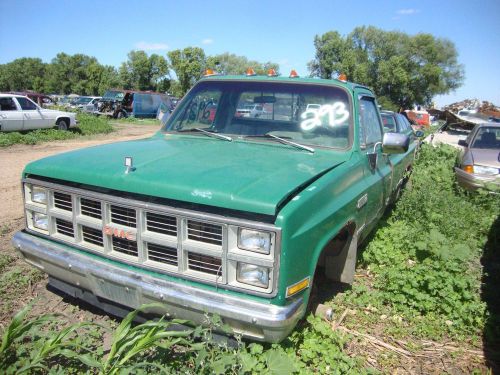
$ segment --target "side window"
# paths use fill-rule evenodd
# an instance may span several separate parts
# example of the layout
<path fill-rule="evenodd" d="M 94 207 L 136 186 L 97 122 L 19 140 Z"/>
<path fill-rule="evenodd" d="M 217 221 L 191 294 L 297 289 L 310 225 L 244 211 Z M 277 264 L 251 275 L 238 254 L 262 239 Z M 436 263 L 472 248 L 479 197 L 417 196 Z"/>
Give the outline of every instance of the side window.
<path fill-rule="evenodd" d="M 365 147 L 371 145 L 382 140 L 382 127 L 380 121 L 379 115 L 377 110 L 376 105 L 374 100 L 370 98 L 363 98 L 359 101 L 359 105 L 360 143 L 361 147 Z"/>
<path fill-rule="evenodd" d="M 30 100 L 26 98 L 22 97 L 18 97 L 16 98 L 22 109 L 23 110 L 36 110 L 37 108 L 36 104 L 34 103 Z"/>
<path fill-rule="evenodd" d="M 3 97 L 1 98 L 0 99 L 0 111 L 16 111 L 17 109 L 16 105 L 11 97 Z"/>

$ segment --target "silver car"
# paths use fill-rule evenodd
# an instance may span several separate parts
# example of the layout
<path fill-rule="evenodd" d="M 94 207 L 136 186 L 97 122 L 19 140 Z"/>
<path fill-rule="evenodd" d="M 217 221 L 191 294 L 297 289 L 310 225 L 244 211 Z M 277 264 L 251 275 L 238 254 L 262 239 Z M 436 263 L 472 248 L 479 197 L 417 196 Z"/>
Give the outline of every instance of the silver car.
<path fill-rule="evenodd" d="M 459 165 L 455 170 L 458 182 L 461 186 L 469 190 L 475 190 L 482 188 L 493 192 L 500 193 L 500 124 L 496 123 L 483 123 L 475 126 L 473 130 L 465 140 L 460 140 L 458 144 L 464 148 Z"/>

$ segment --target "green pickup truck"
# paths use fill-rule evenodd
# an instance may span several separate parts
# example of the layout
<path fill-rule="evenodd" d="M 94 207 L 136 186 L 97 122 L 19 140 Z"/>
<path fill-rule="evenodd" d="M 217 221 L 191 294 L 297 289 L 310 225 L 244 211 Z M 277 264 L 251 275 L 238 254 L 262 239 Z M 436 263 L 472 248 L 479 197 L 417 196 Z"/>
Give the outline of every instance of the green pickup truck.
<path fill-rule="evenodd" d="M 30 163 L 23 172 L 22 184 L 24 193 L 26 229 L 15 234 L 12 242 L 28 263 L 48 273 L 52 287 L 113 313 L 157 301 L 164 306 L 150 311 L 203 324 L 210 314 L 217 314 L 238 334 L 250 339 L 277 342 L 286 337 L 306 312 L 313 284 L 318 278 L 350 284 L 353 280 L 358 245 L 369 233 L 390 203 L 412 165 L 416 140 L 404 133 L 383 133 L 381 118 L 374 95 L 367 87 L 344 81 L 266 76 L 213 76 L 202 78 L 182 100 L 160 131 L 150 138 L 104 145 L 65 153 Z M 251 106 L 254 111 L 240 111 Z"/>

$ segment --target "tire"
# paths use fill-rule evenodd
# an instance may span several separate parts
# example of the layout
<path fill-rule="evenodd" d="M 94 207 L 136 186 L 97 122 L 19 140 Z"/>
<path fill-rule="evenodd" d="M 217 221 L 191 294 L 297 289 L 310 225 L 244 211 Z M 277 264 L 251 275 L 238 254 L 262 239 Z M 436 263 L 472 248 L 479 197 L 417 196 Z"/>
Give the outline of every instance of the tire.
<path fill-rule="evenodd" d="M 57 121 L 56 125 L 58 129 L 58 130 L 62 130 L 64 131 L 69 130 L 69 127 L 68 120 L 64 119 L 61 119 Z"/>
<path fill-rule="evenodd" d="M 119 111 L 117 114 L 116 118 L 119 119 L 125 118 L 127 117 L 125 113 L 123 111 Z"/>

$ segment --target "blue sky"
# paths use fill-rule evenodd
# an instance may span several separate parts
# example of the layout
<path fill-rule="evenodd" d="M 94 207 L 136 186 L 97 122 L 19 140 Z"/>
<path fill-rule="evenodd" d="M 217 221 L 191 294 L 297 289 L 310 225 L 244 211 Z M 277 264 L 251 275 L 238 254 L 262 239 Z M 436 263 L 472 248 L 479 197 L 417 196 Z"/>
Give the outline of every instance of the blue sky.
<path fill-rule="evenodd" d="M 150 53 L 164 54 L 169 50 L 193 46 L 202 47 L 208 55 L 230 52 L 260 61 L 271 61 L 279 63 L 283 74 L 294 68 L 302 75 L 308 75 L 307 64 L 314 56 L 313 36 L 332 30 L 347 34 L 357 26 L 372 25 L 385 30 L 397 30 L 412 34 L 424 32 L 452 40 L 457 47 L 460 62 L 465 65 L 466 78 L 463 86 L 453 93 L 435 99 L 439 106 L 467 98 L 476 98 L 500 104 L 500 0 L 469 1 L 369 1 L 365 0 L 351 1 L 236 1 L 172 1 L 88 0 L 84 1 L 56 0 L 0 0 L 0 63 L 6 63 L 20 57 L 39 57 L 47 63 L 59 52 L 88 54 L 97 58 L 101 63 L 117 66 L 126 59 L 127 53 L 133 49 L 143 49 Z"/>

